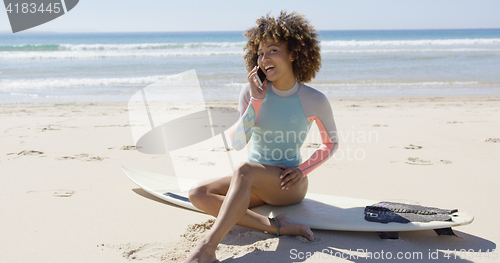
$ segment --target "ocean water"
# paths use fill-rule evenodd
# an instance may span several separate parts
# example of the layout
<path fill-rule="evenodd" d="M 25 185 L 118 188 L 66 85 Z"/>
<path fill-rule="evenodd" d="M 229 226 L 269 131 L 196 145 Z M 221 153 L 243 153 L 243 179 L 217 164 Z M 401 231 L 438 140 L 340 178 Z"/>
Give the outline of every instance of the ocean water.
<path fill-rule="evenodd" d="M 89 102 L 128 101 L 133 94 L 142 88 L 173 75 L 194 69 L 207 99 L 237 99 L 239 91 L 246 81 L 246 71 L 242 55 L 246 40 L 241 32 L 160 32 L 156 33 L 88 33 L 0 34 L 0 103 L 35 102 Z M 500 29 L 469 29 L 465 30 L 395 30 L 373 31 L 321 31 L 322 68 L 310 85 L 320 90 L 330 97 L 471 95 L 500 94 Z"/>

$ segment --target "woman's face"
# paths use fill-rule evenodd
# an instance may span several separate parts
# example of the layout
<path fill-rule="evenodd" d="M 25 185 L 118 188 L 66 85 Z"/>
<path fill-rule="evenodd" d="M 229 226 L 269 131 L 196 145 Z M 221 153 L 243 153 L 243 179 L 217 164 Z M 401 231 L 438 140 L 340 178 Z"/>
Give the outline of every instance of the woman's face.
<path fill-rule="evenodd" d="M 260 42 L 257 53 L 258 57 L 257 62 L 258 66 L 263 70 L 266 75 L 268 80 L 273 81 L 278 80 L 282 78 L 287 78 L 291 77 L 295 79 L 292 66 L 293 59 L 285 44 L 279 44 L 271 40 L 268 40 Z"/>

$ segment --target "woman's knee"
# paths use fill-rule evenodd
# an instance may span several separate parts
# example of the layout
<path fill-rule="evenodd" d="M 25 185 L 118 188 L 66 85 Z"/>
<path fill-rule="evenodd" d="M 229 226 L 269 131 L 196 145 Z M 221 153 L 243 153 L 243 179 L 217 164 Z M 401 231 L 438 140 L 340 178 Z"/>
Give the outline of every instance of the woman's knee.
<path fill-rule="evenodd" d="M 246 162 L 242 164 L 241 164 L 235 172 L 233 176 L 238 178 L 239 179 L 247 180 L 251 179 L 254 175 L 253 170 L 254 172 L 254 169 L 253 164 Z"/>
<path fill-rule="evenodd" d="M 208 193 L 208 187 L 205 185 L 195 185 L 189 190 L 189 194 L 188 197 L 192 204 L 197 203 L 202 200 L 205 199 Z"/>

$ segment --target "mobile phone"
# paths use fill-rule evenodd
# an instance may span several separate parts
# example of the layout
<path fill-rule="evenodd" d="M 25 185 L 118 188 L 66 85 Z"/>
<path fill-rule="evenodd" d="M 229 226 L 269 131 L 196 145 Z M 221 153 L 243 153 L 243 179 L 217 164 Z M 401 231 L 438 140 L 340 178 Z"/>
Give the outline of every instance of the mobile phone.
<path fill-rule="evenodd" d="M 266 79 L 267 78 L 265 74 L 261 69 L 262 68 L 258 67 L 257 75 L 257 79 L 259 83 L 260 86 L 262 87 L 263 84 Z"/>

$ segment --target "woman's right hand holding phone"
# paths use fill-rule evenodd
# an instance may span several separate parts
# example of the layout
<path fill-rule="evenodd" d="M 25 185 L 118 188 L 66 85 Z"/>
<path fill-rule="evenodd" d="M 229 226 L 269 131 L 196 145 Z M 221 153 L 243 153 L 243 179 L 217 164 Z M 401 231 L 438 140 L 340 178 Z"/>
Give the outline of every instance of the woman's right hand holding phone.
<path fill-rule="evenodd" d="M 267 93 L 267 79 L 264 81 L 262 86 L 259 86 L 258 75 L 257 70 L 258 72 L 258 68 L 256 65 L 248 75 L 248 80 L 250 85 L 250 89 L 251 95 L 253 98 L 260 99 L 264 99 Z"/>

